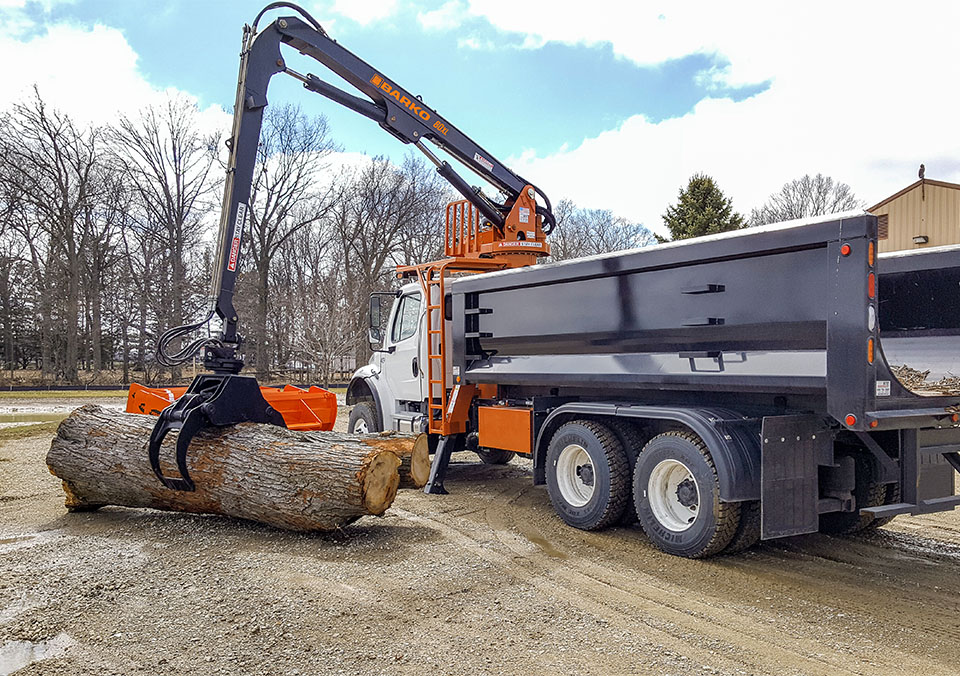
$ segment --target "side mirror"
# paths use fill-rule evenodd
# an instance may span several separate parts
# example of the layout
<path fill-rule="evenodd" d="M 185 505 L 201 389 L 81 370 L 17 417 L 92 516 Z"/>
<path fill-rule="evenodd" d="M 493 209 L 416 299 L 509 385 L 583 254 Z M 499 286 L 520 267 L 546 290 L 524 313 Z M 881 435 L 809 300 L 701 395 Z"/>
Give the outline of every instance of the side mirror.
<path fill-rule="evenodd" d="M 379 326 L 370 326 L 368 332 L 368 339 L 370 344 L 374 346 L 380 345 L 382 341 L 382 337 L 381 332 Z"/>
<path fill-rule="evenodd" d="M 381 294 L 371 294 L 369 301 L 369 326 L 371 329 L 371 342 L 373 342 L 373 331 L 375 328 L 377 335 L 377 342 L 380 341 L 379 333 L 382 322 L 381 307 L 380 302 L 381 298 Z"/>

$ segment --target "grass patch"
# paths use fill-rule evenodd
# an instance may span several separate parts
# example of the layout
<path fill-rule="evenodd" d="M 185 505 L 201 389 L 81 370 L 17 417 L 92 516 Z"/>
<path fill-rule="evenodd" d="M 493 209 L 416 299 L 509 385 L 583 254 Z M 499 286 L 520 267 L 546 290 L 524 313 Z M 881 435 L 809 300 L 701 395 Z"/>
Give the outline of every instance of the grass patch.
<path fill-rule="evenodd" d="M 51 421 L 42 423 L 26 425 L 22 425 L 0 429 L 0 441 L 7 441 L 16 440 L 45 435 L 53 435 L 61 421 Z"/>
<path fill-rule="evenodd" d="M 102 398 L 126 398 L 128 393 L 127 389 L 118 389 L 116 390 L 73 390 L 53 391 L 49 390 L 5 391 L 0 391 L 0 400 L 7 399 L 79 399 Z"/>

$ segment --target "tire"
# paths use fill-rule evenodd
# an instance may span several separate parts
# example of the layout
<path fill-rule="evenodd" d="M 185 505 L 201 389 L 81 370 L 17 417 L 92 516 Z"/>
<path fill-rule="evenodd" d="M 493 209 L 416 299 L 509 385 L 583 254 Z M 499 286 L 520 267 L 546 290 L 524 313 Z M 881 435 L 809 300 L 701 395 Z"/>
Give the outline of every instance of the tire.
<path fill-rule="evenodd" d="M 819 527 L 820 532 L 833 535 L 849 535 L 865 530 L 876 528 L 890 522 L 893 517 L 875 518 L 869 515 L 860 515 L 859 508 L 872 507 L 899 501 L 899 486 L 895 484 L 879 484 L 868 479 L 872 473 L 870 461 L 860 456 L 855 456 L 855 470 L 856 484 L 853 492 L 856 511 L 827 513 L 820 516 Z"/>
<path fill-rule="evenodd" d="M 635 424 L 627 420 L 615 418 L 611 418 L 603 420 L 617 436 L 623 447 L 628 459 L 631 488 L 629 492 L 627 505 L 622 516 L 619 520 L 619 525 L 628 527 L 637 522 L 637 517 L 632 487 L 632 478 L 637 459 L 647 440 Z"/>
<path fill-rule="evenodd" d="M 684 431 L 671 431 L 657 436 L 647 443 L 638 459 L 634 473 L 633 490 L 639 521 L 647 535 L 658 548 L 667 553 L 688 558 L 702 558 L 719 553 L 734 540 L 740 520 L 740 503 L 725 503 L 720 501 L 718 475 L 711 457 L 703 441 L 695 433 Z"/>
<path fill-rule="evenodd" d="M 483 464 L 494 465 L 504 465 L 509 463 L 515 456 L 515 452 L 498 449 L 479 449 L 475 451 Z"/>
<path fill-rule="evenodd" d="M 352 434 L 365 434 L 382 431 L 379 421 L 376 411 L 372 402 L 368 401 L 361 401 L 355 405 L 350 414 L 348 425 L 348 432 Z"/>
<path fill-rule="evenodd" d="M 761 523 L 760 500 L 740 503 L 740 520 L 734 537 L 723 551 L 724 554 L 735 554 L 751 548 L 759 542 L 761 534 Z"/>
<path fill-rule="evenodd" d="M 546 467 L 547 490 L 555 511 L 567 524 L 583 530 L 597 530 L 608 526 L 620 519 L 629 499 L 630 486 L 629 463 L 622 445 L 612 430 L 605 425 L 591 420 L 576 420 L 563 424 L 553 435 L 547 450 Z"/>
<path fill-rule="evenodd" d="M 883 504 L 891 504 L 900 502 L 900 488 L 899 484 L 888 484 L 886 496 Z M 867 525 L 865 529 L 875 529 L 890 523 L 897 516 L 889 516 L 887 517 L 876 517 Z"/>

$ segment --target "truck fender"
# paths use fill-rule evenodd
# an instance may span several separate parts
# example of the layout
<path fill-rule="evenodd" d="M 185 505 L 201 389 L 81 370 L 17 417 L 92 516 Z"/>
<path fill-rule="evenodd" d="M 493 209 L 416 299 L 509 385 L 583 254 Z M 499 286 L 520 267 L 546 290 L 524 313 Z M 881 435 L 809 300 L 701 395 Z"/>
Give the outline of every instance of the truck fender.
<path fill-rule="evenodd" d="M 379 394 L 377 390 L 376 385 L 371 376 L 363 374 L 361 369 L 352 377 L 348 386 L 345 398 L 348 405 L 352 405 L 364 400 L 369 400 L 373 402 L 376 413 L 381 424 L 380 427 L 383 428 L 383 411 Z"/>
<path fill-rule="evenodd" d="M 582 402 L 564 404 L 553 410 L 544 420 L 538 432 L 534 452 L 534 476 L 536 484 L 545 482 L 545 469 L 546 453 L 550 438 L 557 427 L 569 419 L 587 417 L 617 417 L 622 419 L 651 420 L 678 424 L 691 430 L 703 439 L 713 459 L 718 475 L 721 501 L 736 502 L 760 499 L 760 463 L 761 459 L 760 432 L 761 419 L 751 418 L 727 409 L 690 408 L 661 406 L 642 406 L 610 402 Z"/>

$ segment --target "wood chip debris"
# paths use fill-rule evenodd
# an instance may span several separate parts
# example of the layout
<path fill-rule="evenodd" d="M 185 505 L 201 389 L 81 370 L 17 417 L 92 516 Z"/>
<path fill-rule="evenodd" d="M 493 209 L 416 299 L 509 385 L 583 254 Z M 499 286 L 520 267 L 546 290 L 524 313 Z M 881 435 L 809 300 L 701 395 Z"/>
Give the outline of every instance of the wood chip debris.
<path fill-rule="evenodd" d="M 890 366 L 893 373 L 903 386 L 918 394 L 955 396 L 960 394 L 960 377 L 954 376 L 945 376 L 938 380 L 927 382 L 930 370 L 920 371 L 907 365 Z"/>

